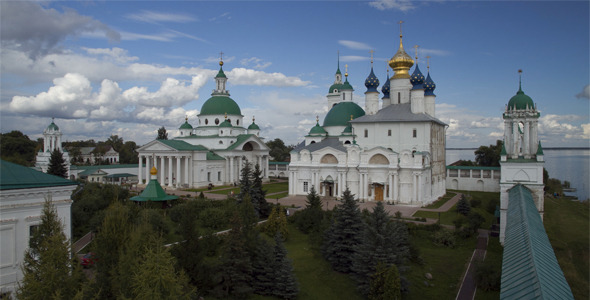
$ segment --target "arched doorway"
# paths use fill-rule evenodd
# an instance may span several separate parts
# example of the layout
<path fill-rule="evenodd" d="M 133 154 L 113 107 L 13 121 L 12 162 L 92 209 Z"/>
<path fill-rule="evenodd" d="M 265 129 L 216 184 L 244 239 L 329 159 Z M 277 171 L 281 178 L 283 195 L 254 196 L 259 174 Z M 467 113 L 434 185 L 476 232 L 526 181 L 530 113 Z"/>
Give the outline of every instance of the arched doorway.
<path fill-rule="evenodd" d="M 334 195 L 334 181 L 332 177 L 330 176 L 329 176 L 323 181 L 324 189 L 324 195 L 326 196 L 333 197 Z"/>
<path fill-rule="evenodd" d="M 384 199 L 384 185 L 379 183 L 374 183 L 374 196 L 375 201 L 383 201 Z"/>

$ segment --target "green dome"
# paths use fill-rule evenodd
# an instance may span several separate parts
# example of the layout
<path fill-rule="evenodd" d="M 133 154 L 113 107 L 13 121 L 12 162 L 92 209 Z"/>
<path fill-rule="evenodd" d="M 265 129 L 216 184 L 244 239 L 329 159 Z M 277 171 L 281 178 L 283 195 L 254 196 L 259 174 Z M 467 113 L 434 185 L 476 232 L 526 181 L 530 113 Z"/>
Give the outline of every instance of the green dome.
<path fill-rule="evenodd" d="M 59 131 L 59 127 L 52 121 L 52 122 L 47 128 L 47 130 L 50 130 Z"/>
<path fill-rule="evenodd" d="M 508 104 L 508 109 L 511 110 L 515 109 L 518 110 L 522 110 L 527 109 L 527 105 L 529 109 L 533 109 L 534 107 L 534 103 L 532 99 L 523 92 L 521 88 L 519 88 L 519 90 L 516 95 L 511 98 Z"/>
<path fill-rule="evenodd" d="M 219 127 L 232 127 L 231 123 L 226 119 L 226 120 L 219 125 Z"/>
<path fill-rule="evenodd" d="M 253 122 L 247 129 L 250 130 L 260 130 L 259 126 Z"/>
<path fill-rule="evenodd" d="M 215 78 L 227 78 L 222 69 L 222 67 L 220 67 L 219 71 Z"/>
<path fill-rule="evenodd" d="M 342 83 L 341 90 L 353 90 L 353 88 L 350 84 L 346 78 L 346 81 L 345 81 L 343 85 Z"/>
<path fill-rule="evenodd" d="M 327 134 L 327 133 L 322 126 L 319 125 L 319 123 L 315 123 L 317 124 L 309 131 L 309 135 L 320 134 Z"/>
<path fill-rule="evenodd" d="M 189 124 L 188 121 L 185 121 L 185 123 L 181 125 L 179 129 L 188 129 L 192 130 L 193 129 L 192 125 Z"/>
<path fill-rule="evenodd" d="M 346 126 L 351 119 L 351 114 L 353 119 L 360 117 L 365 115 L 365 111 L 357 104 L 353 102 L 345 101 L 337 104 L 329 111 L 324 120 L 323 127 L 330 126 Z"/>
<path fill-rule="evenodd" d="M 227 113 L 229 115 L 241 115 L 241 110 L 237 103 L 232 99 L 228 97 L 224 96 L 213 96 L 207 100 L 203 105 L 201 109 L 200 115 L 223 115 Z"/>
<path fill-rule="evenodd" d="M 332 84 L 334 85 L 330 86 L 328 94 L 329 93 L 333 93 L 335 89 L 337 93 L 338 92 L 342 89 L 342 84 Z"/>
<path fill-rule="evenodd" d="M 352 128 L 351 123 L 348 123 L 348 124 L 345 128 L 342 133 L 342 135 L 351 135 L 352 133 Z"/>

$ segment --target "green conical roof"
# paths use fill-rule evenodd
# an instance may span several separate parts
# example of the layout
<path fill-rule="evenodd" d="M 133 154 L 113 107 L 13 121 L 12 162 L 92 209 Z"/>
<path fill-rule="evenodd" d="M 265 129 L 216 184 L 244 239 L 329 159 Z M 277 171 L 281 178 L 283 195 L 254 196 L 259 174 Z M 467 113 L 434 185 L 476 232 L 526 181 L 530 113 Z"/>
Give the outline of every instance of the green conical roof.
<path fill-rule="evenodd" d="M 507 155 L 507 151 L 506 150 L 504 141 L 503 141 L 500 155 L 502 156 L 506 156 Z"/>
<path fill-rule="evenodd" d="M 536 154 L 537 155 L 544 155 L 543 152 L 541 142 L 540 140 L 538 144 L 538 148 Z"/>
<path fill-rule="evenodd" d="M 223 70 L 221 66 L 219 70 L 219 71 L 215 78 L 227 78 L 226 75 L 225 75 Z"/>
<path fill-rule="evenodd" d="M 50 125 L 47 128 L 47 130 L 50 130 L 59 131 L 59 127 L 52 121 Z"/>
<path fill-rule="evenodd" d="M 146 187 L 139 196 L 131 197 L 130 200 L 143 202 L 152 201 L 158 202 L 178 199 L 180 197 L 173 195 L 167 195 L 160 185 L 157 179 L 151 179 Z M 154 172 L 151 174 L 155 176 Z M 155 168 L 153 168 L 152 171 L 153 172 Z"/>
<path fill-rule="evenodd" d="M 222 122 L 219 126 L 220 127 L 232 127 L 231 123 L 226 119 L 224 119 L 226 120 Z"/>

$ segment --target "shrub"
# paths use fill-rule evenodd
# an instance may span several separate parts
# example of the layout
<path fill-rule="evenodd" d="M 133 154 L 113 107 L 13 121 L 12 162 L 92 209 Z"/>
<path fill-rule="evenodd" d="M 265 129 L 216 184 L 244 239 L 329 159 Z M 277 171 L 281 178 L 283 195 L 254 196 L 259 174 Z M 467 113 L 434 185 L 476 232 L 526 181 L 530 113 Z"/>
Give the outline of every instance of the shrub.
<path fill-rule="evenodd" d="M 471 208 L 468 201 L 466 200 L 465 195 L 462 194 L 457 204 L 456 211 L 461 214 L 467 216 L 471 210 Z"/>
<path fill-rule="evenodd" d="M 488 261 L 477 263 L 476 268 L 475 280 L 476 280 L 477 287 L 485 291 L 496 291 L 500 290 L 501 278 L 501 272 L 495 268 L 493 264 Z"/>
<path fill-rule="evenodd" d="M 438 231 L 436 231 L 433 235 L 433 240 L 434 244 L 450 248 L 454 248 L 456 243 L 456 240 L 455 236 L 452 231 L 451 231 L 447 229 L 443 228 Z"/>
<path fill-rule="evenodd" d="M 470 203 L 471 207 L 475 208 L 480 206 L 481 204 L 481 200 L 479 199 L 474 198 L 470 200 Z"/>
<path fill-rule="evenodd" d="M 395 218 L 400 219 L 402 218 L 402 213 L 400 211 L 396 211 L 395 214 Z"/>

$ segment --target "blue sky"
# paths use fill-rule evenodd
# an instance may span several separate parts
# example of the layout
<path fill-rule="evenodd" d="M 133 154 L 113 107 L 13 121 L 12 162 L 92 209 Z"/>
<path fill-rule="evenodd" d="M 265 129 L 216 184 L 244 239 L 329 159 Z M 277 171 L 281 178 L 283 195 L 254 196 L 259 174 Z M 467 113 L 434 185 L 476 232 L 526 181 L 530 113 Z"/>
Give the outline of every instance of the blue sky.
<path fill-rule="evenodd" d="M 248 122 L 254 115 L 267 139 L 281 138 L 289 144 L 298 143 L 315 123 L 316 114 L 322 120 L 328 109 L 325 95 L 334 78 L 339 50 L 341 71 L 348 65 L 349 80 L 355 89 L 355 101 L 364 107 L 364 81 L 370 71 L 370 49 L 375 51 L 374 72 L 383 84 L 386 77 L 386 61 L 394 55 L 399 45 L 399 21 L 403 19 L 403 40 L 406 51 L 414 57 L 413 45 L 419 45 L 418 60 L 421 70 L 426 73 L 426 56 L 430 56 L 431 75 L 436 84 L 436 116 L 447 124 L 447 147 L 475 147 L 501 139 L 503 128 L 501 116 L 506 104 L 518 89 L 518 69 L 523 69 L 522 86 L 541 111 L 539 130 L 544 146 L 588 146 L 590 137 L 589 102 L 589 12 L 589 1 L 523 1 L 384 1 L 193 1 L 1 2 L 1 58 L 0 131 L 20 130 L 32 137 L 39 137 L 54 116 L 66 140 L 96 139 L 105 141 L 112 133 L 142 145 L 155 138 L 158 127 L 165 126 L 172 137 L 187 115 L 194 126 L 200 106 L 209 98 L 218 68 L 219 53 L 223 51 L 229 91 Z"/>

